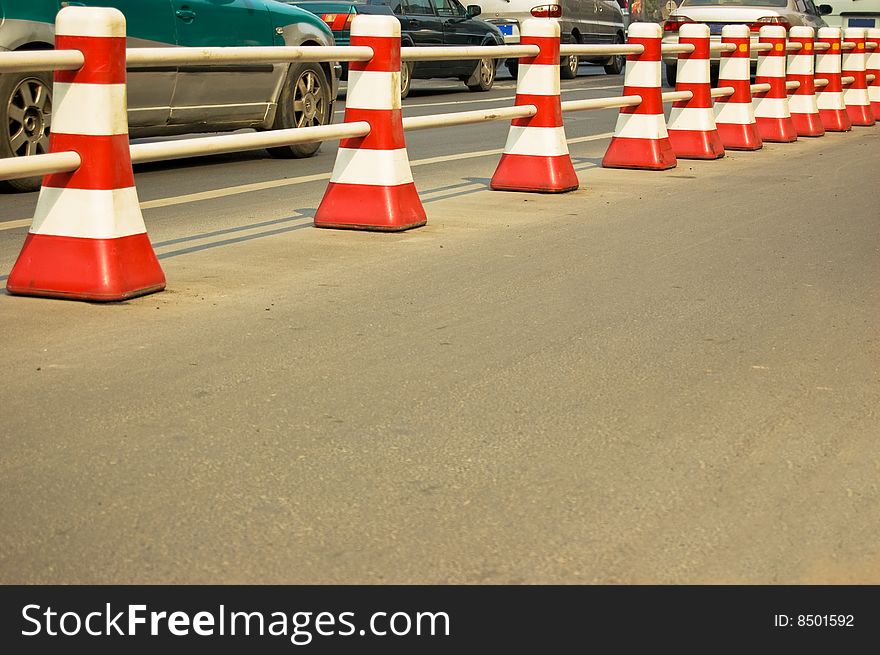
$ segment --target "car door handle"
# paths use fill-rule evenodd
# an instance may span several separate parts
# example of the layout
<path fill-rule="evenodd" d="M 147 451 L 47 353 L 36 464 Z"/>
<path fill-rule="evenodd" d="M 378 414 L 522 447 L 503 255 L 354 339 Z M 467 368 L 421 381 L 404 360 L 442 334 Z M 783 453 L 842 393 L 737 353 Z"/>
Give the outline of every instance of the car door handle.
<path fill-rule="evenodd" d="M 193 21 L 196 17 L 196 12 L 186 7 L 176 11 L 175 15 L 183 21 L 188 23 Z"/>
<path fill-rule="evenodd" d="M 410 19 L 410 26 L 414 28 L 416 28 L 420 25 L 420 21 L 416 19 Z"/>

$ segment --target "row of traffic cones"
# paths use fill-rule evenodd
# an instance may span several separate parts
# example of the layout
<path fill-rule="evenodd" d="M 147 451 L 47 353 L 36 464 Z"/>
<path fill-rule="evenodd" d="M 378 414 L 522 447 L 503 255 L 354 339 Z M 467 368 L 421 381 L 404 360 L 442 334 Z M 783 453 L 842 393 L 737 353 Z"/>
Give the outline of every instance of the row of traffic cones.
<path fill-rule="evenodd" d="M 693 52 L 678 55 L 676 91 L 691 91 L 691 98 L 674 102 L 668 124 L 664 127 L 659 78 L 661 33 L 658 25 L 632 24 L 629 42 L 645 44 L 644 53 L 629 56 L 623 93 L 641 95 L 644 101 L 638 107 L 621 109 L 615 134 L 603 161 L 605 167 L 663 170 L 676 166 L 676 158 L 713 159 L 723 157 L 725 150 L 759 150 L 765 142 L 789 143 L 801 137 L 821 137 L 828 131 L 848 131 L 854 126 L 872 126 L 880 115 L 880 79 L 880 30 L 847 29 L 842 38 L 839 28 L 821 28 L 817 35 L 811 27 L 793 27 L 788 35 L 783 26 L 771 25 L 761 27 L 754 94 L 750 78 L 750 29 L 744 25 L 728 25 L 723 28 L 722 43 L 731 46 L 721 54 L 718 86 L 734 90 L 713 103 L 709 69 L 710 37 L 706 24 L 683 24 L 678 42 L 693 45 Z M 875 75 L 875 81 L 868 87 L 867 74 Z M 874 43 L 873 53 L 868 57 L 869 43 Z M 844 86 L 842 79 L 849 77 L 853 80 Z"/>
<path fill-rule="evenodd" d="M 847 30 L 845 41 L 854 45 L 842 50 L 839 30 L 822 28 L 816 49 L 811 28 L 793 28 L 790 41 L 801 46 L 790 58 L 786 79 L 786 33 L 781 26 L 763 26 L 759 40 L 771 47 L 758 58 L 757 83 L 770 86 L 752 98 L 748 28 L 726 25 L 722 41 L 736 46 L 721 59 L 720 85 L 733 87 L 733 93 L 713 103 L 709 74 L 709 32 L 705 25 L 684 25 L 680 42 L 694 44 L 693 52 L 680 55 L 677 91 L 691 91 L 691 99 L 675 102 L 666 130 L 660 80 L 661 26 L 637 22 L 629 27 L 629 43 L 643 45 L 643 53 L 628 56 L 623 95 L 642 97 L 639 105 L 622 108 L 603 166 L 662 170 L 676 165 L 676 157 L 717 159 L 728 149 L 756 150 L 765 141 L 786 141 L 872 123 L 880 117 L 880 30 L 870 30 L 867 41 L 876 44 L 867 62 L 865 30 Z M 165 279 L 146 232 L 137 197 L 129 150 L 125 95 L 125 19 L 117 9 L 72 7 L 61 9 L 56 18 L 56 48 L 82 50 L 86 62 L 79 71 L 55 73 L 55 108 L 49 152 L 78 152 L 83 163 L 77 171 L 45 176 L 32 226 L 6 284 L 10 293 L 98 301 L 116 301 L 164 289 Z M 317 227 L 397 231 L 424 225 L 426 216 L 412 178 L 404 137 L 400 95 L 400 23 L 392 16 L 357 15 L 351 25 L 351 45 L 372 47 L 373 59 L 350 65 L 345 122 L 367 121 L 372 129 L 366 137 L 342 139 L 331 179 L 314 221 Z M 515 119 L 490 186 L 497 190 L 561 193 L 578 188 L 578 179 L 570 159 L 562 119 L 559 76 L 560 28 L 556 20 L 528 19 L 521 24 L 521 43 L 540 46 L 540 54 L 520 59 L 515 105 L 535 107 L 533 116 Z M 786 81 L 800 83 L 789 100 Z M 855 78 L 844 90 L 841 75 Z M 869 91 L 866 70 L 876 76 Z M 812 51 L 817 50 L 815 74 Z"/>

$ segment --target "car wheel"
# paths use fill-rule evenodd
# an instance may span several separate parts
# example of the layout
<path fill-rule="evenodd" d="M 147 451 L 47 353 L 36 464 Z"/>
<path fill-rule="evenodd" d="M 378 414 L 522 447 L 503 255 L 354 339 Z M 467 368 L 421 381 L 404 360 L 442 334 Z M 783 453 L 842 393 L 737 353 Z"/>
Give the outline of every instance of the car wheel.
<path fill-rule="evenodd" d="M 406 98 L 409 94 L 411 86 L 412 76 L 412 63 L 407 62 L 403 62 L 401 68 L 400 80 L 401 90 L 401 99 Z"/>
<path fill-rule="evenodd" d="M 332 120 L 330 90 L 331 88 L 323 68 L 317 63 L 307 63 L 290 67 L 287 79 L 281 93 L 273 129 L 285 129 L 306 127 L 329 124 Z M 320 147 L 321 142 L 316 142 L 268 148 L 269 154 L 279 158 L 302 158 L 314 155 Z"/>
<path fill-rule="evenodd" d="M 496 60 L 492 58 L 486 58 L 480 60 L 474 73 L 468 81 L 474 80 L 466 85 L 470 91 L 490 91 L 493 85 L 496 73 Z"/>
<path fill-rule="evenodd" d="M 667 85 L 672 87 L 675 86 L 677 77 L 677 63 L 670 64 L 666 63 L 665 66 L 665 72 L 667 81 Z"/>
<path fill-rule="evenodd" d="M 564 79 L 573 79 L 577 77 L 579 62 L 579 57 L 576 55 L 570 55 L 562 60 L 561 71 L 561 77 Z"/>
<path fill-rule="evenodd" d="M 619 75 L 624 71 L 626 59 L 624 55 L 619 54 L 617 55 L 613 55 L 604 66 L 605 73 L 611 75 Z M 623 40 L 619 34 L 614 39 L 612 45 L 616 46 L 623 44 Z"/>
<path fill-rule="evenodd" d="M 518 71 L 518 59 L 508 59 L 506 62 L 506 67 L 511 76 L 515 79 L 517 79 Z"/>
<path fill-rule="evenodd" d="M 6 126 L 0 137 L 0 157 L 4 158 L 29 155 L 44 154 L 49 151 L 49 138 L 52 110 L 52 93 L 51 76 L 47 73 L 0 74 L 0 111 L 4 115 L 0 119 L 0 125 Z M 33 177 L 9 180 L 0 182 L 0 189 L 15 191 L 34 191 L 40 189 L 41 177 Z"/>

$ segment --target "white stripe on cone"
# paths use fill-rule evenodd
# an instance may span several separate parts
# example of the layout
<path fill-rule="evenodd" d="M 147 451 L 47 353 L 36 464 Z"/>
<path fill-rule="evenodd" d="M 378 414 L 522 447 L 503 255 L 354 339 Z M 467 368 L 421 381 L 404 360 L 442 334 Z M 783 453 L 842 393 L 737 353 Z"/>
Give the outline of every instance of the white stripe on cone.
<path fill-rule="evenodd" d="M 625 85 L 637 87 L 661 87 L 661 70 L 658 61 L 627 61 L 625 73 Z"/>
<path fill-rule="evenodd" d="M 786 75 L 786 62 L 785 57 L 777 56 L 765 56 L 761 58 L 760 71 L 760 75 L 771 77 L 777 77 L 784 78 Z"/>
<path fill-rule="evenodd" d="M 146 232 L 135 187 L 110 190 L 91 190 L 71 188 L 45 187 L 41 189 L 30 233 L 37 234 L 96 239 L 112 239 Z"/>
<path fill-rule="evenodd" d="M 565 155 L 569 152 L 563 127 L 533 127 L 511 126 L 504 150 L 505 154 L 540 156 L 556 156 Z"/>
<path fill-rule="evenodd" d="M 820 92 L 816 94 L 817 102 L 818 109 L 829 110 L 845 110 L 844 97 L 842 92 Z"/>
<path fill-rule="evenodd" d="M 55 110 L 51 127 L 52 131 L 57 133 L 83 135 L 112 135 L 129 133 L 126 109 L 126 84 L 91 84 L 55 82 L 53 92 L 53 103 Z M 58 111 L 61 104 L 78 109 L 76 111 Z"/>
<path fill-rule="evenodd" d="M 716 129 L 715 118 L 714 113 L 712 108 L 684 108 L 672 107 L 668 124 L 668 130 L 712 131 Z"/>
<path fill-rule="evenodd" d="M 789 57 L 788 64 L 788 73 L 792 75 L 809 75 L 813 73 L 813 60 L 812 56 L 806 55 L 797 55 Z"/>
<path fill-rule="evenodd" d="M 726 103 L 714 103 L 716 124 L 729 124 L 746 125 L 755 123 L 752 104 L 747 103 L 724 102 Z"/>
<path fill-rule="evenodd" d="M 756 98 L 754 101 L 754 113 L 757 118 L 787 118 L 791 116 L 787 98 L 768 98 Z"/>
<path fill-rule="evenodd" d="M 346 95 L 346 106 L 355 109 L 401 109 L 400 90 L 400 72 L 364 71 L 350 71 Z"/>
<path fill-rule="evenodd" d="M 560 77 L 558 65 L 535 64 L 523 64 L 518 67 L 518 79 L 522 81 L 518 85 L 518 89 L 521 93 L 552 96 L 560 94 Z"/>
<path fill-rule="evenodd" d="M 817 104 L 815 96 L 811 95 L 793 95 L 789 97 L 789 109 L 790 113 L 799 114 L 813 114 L 817 112 Z"/>
<path fill-rule="evenodd" d="M 719 71 L 719 78 L 737 80 L 743 80 L 750 79 L 750 60 L 746 58 L 727 57 L 720 60 Z"/>
<path fill-rule="evenodd" d="M 121 12 L 118 16 L 106 14 L 101 8 L 76 7 L 76 13 L 67 12 L 61 20 L 56 19 L 55 35 L 91 37 L 126 37 L 126 24 L 125 19 Z"/>
<path fill-rule="evenodd" d="M 355 184 L 378 186 L 395 186 L 413 182 L 406 149 L 382 150 L 339 148 L 336 161 L 332 172 L 330 181 L 334 183 Z"/>
<path fill-rule="evenodd" d="M 615 130 L 615 137 L 628 138 L 653 139 L 668 138 L 668 133 L 663 114 L 656 115 L 644 114 L 626 114 L 620 113 L 618 117 Z"/>

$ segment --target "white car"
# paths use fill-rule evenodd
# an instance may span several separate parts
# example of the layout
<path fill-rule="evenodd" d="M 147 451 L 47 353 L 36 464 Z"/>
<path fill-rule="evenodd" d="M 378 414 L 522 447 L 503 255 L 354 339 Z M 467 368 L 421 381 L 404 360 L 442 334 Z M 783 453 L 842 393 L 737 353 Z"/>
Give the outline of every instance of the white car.
<path fill-rule="evenodd" d="M 738 24 L 748 25 L 750 29 L 752 46 L 757 45 L 760 27 L 767 25 L 780 25 L 788 29 L 793 26 L 809 26 L 815 29 L 827 26 L 821 15 L 831 13 L 831 7 L 827 5 L 816 6 L 812 0 L 683 0 L 680 6 L 671 12 L 664 24 L 663 43 L 677 43 L 679 27 L 688 23 L 704 23 L 709 26 L 712 41 L 720 42 L 722 29 L 725 25 Z M 677 54 L 664 55 L 664 61 L 668 85 L 674 85 L 676 78 Z M 713 62 L 713 68 L 717 69 L 717 54 Z M 752 52 L 753 63 L 757 58 L 757 54 Z"/>
<path fill-rule="evenodd" d="M 518 44 L 520 40 L 520 22 L 530 18 L 552 18 L 558 20 L 561 30 L 561 43 L 592 44 L 621 44 L 625 42 L 625 25 L 622 10 L 616 0 L 555 0 L 555 4 L 543 4 L 538 0 L 470 0 L 478 3 L 482 10 L 481 19 L 497 25 L 504 35 L 506 44 Z M 581 58 L 585 61 L 602 65 L 608 74 L 621 74 L 625 65 L 625 56 L 619 55 L 611 57 Z M 571 79 L 577 76 L 579 56 L 569 56 L 561 60 L 561 77 Z M 516 76 L 517 59 L 508 59 L 507 66 L 512 75 Z"/>

